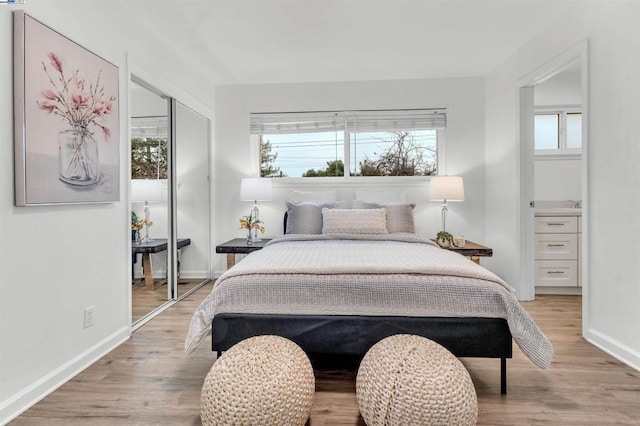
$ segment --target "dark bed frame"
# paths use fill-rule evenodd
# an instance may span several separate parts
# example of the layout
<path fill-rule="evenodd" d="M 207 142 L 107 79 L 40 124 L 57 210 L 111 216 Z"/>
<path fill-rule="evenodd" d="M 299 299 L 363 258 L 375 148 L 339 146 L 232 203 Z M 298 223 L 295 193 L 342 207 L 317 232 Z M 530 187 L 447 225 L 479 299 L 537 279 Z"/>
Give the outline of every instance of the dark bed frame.
<path fill-rule="evenodd" d="M 298 344 L 309 356 L 342 356 L 362 358 L 374 344 L 386 337 L 397 334 L 412 334 L 426 337 L 442 345 L 458 357 L 476 357 L 501 358 L 501 394 L 507 394 L 506 359 L 512 357 L 512 338 L 506 320 L 493 318 L 435 317 L 328 316 L 257 314 L 240 314 L 228 313 L 216 315 L 213 321 L 212 334 L 212 349 L 219 355 L 244 339 L 258 335 L 273 334 L 287 338 Z"/>
<path fill-rule="evenodd" d="M 498 318 L 460 317 L 419 317 L 385 316 L 323 315 L 249 314 L 225 313 L 215 316 L 212 323 L 212 350 L 220 354 L 241 341 L 253 336 L 269 334 L 278 335 L 289 339 L 296 343 L 311 357 L 333 356 L 350 357 L 360 360 L 373 345 L 384 338 L 397 334 L 411 334 L 423 336 L 437 342 L 458 357 L 500 358 L 501 394 L 507 394 L 506 358 L 512 358 L 512 338 L 506 320 Z M 287 217 L 285 213 L 284 224 L 285 232 Z"/>

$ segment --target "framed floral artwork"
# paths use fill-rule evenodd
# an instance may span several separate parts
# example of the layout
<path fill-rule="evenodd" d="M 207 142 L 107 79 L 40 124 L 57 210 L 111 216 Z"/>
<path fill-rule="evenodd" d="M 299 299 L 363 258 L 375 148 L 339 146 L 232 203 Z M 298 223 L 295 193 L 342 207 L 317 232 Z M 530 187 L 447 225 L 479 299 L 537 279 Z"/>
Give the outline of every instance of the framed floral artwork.
<path fill-rule="evenodd" d="M 14 11 L 14 66 L 15 206 L 109 202 L 119 201 L 119 72 L 117 67 L 21 11 Z"/>

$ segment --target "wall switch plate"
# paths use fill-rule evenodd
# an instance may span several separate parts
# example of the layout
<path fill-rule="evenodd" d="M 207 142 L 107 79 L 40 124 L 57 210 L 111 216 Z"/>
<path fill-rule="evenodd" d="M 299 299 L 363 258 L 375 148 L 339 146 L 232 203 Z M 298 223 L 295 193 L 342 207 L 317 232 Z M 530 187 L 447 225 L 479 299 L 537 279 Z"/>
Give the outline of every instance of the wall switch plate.
<path fill-rule="evenodd" d="M 91 306 L 84 309 L 84 328 L 87 328 L 93 326 L 94 322 L 94 306 Z"/>

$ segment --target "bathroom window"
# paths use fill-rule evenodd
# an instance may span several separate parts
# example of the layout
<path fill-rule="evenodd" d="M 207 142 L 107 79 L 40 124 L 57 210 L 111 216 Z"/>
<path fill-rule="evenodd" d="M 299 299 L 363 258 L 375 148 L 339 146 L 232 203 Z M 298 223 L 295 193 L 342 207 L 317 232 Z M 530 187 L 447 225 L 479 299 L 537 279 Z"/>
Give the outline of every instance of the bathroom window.
<path fill-rule="evenodd" d="M 534 138 L 536 155 L 541 154 L 577 154 L 581 153 L 582 143 L 582 116 L 581 112 L 573 110 L 560 110 L 558 111 L 543 111 L 535 113 L 534 130 Z"/>

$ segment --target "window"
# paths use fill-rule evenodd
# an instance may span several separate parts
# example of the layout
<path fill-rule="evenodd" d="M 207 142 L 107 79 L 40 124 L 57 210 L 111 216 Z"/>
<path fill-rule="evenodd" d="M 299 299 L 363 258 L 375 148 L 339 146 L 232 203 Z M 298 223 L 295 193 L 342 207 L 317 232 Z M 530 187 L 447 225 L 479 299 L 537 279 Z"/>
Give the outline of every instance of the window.
<path fill-rule="evenodd" d="M 582 113 L 575 111 L 571 111 L 564 110 L 560 111 L 545 111 L 536 113 L 534 125 L 534 137 L 536 154 L 547 154 L 580 153 L 582 144 Z"/>
<path fill-rule="evenodd" d="M 131 117 L 131 179 L 167 179 L 167 174 L 168 118 L 165 116 L 148 116 L 144 117 Z"/>
<path fill-rule="evenodd" d="M 446 114 L 439 110 L 385 110 L 381 111 L 357 111 L 251 114 L 251 133 L 260 143 L 261 177 L 325 177 L 348 176 L 423 176 L 435 174 L 437 170 L 437 151 L 439 135 L 445 128 Z"/>

